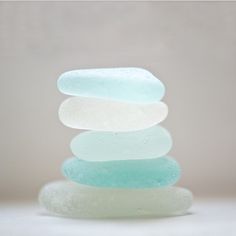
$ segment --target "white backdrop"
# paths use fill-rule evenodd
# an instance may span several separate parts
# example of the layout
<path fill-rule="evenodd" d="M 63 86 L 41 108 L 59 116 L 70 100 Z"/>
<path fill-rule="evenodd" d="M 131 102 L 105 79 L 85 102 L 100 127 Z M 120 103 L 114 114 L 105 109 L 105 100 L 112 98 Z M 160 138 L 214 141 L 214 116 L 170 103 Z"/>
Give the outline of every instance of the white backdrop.
<path fill-rule="evenodd" d="M 36 198 L 39 188 L 44 184 L 52 180 L 63 178 L 60 172 L 60 166 L 63 161 L 72 155 L 69 149 L 69 142 L 78 131 L 63 127 L 57 116 L 58 105 L 67 97 L 57 92 L 56 81 L 61 73 L 68 70 L 82 68 L 132 66 L 143 67 L 150 70 L 165 83 L 167 90 L 164 100 L 169 106 L 169 116 L 163 124 L 172 134 L 174 141 L 174 146 L 170 154 L 175 157 L 182 167 L 183 173 L 179 185 L 189 188 L 197 195 L 231 195 L 236 193 L 236 162 L 235 153 L 236 127 L 235 94 L 236 82 L 236 3 L 209 2 L 96 2 L 0 2 L 0 118 L 0 141 L 0 188 L 1 198 Z"/>

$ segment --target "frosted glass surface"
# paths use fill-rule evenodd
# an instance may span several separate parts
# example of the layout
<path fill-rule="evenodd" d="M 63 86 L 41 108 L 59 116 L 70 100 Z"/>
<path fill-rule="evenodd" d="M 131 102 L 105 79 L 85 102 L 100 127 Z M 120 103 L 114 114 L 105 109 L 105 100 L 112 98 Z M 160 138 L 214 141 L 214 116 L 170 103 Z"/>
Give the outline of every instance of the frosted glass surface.
<path fill-rule="evenodd" d="M 63 173 L 66 177 L 73 181 L 83 184 L 102 187 L 137 188 L 143 188 L 160 187 L 165 186 L 172 185 L 176 183 L 180 177 L 180 168 L 177 162 L 173 159 L 169 157 L 161 157 L 161 158 L 141 160 L 114 161 L 104 162 L 90 162 L 81 160 L 77 158 L 68 159 L 64 163 L 62 167 Z"/>
<path fill-rule="evenodd" d="M 105 98 L 115 100 L 125 101 L 132 102 L 155 102 L 161 100 L 165 92 L 165 88 L 162 82 L 153 75 L 148 71 L 141 68 L 106 68 L 104 69 L 86 69 L 70 71 L 64 73 L 59 77 L 58 82 L 58 88 L 62 93 L 74 96 L 96 97 L 101 98 Z"/>
<path fill-rule="evenodd" d="M 156 188 L 148 189 L 114 189 L 90 187 L 70 182 L 62 181 L 60 182 L 52 182 L 43 187 L 40 193 L 39 198 L 41 205 L 49 211 L 55 214 L 69 217 L 88 218 L 103 218 L 132 217 L 163 216 L 180 215 L 185 214 L 192 204 L 192 193 L 186 189 L 175 187 Z"/>
<path fill-rule="evenodd" d="M 172 140 L 171 136 L 168 131 L 164 128 L 158 125 L 157 125 L 150 128 L 142 130 L 130 132 L 124 132 L 114 133 L 116 132 L 88 131 L 84 132 L 76 136 L 71 142 L 71 150 L 75 156 L 85 160 L 92 161 L 108 161 L 117 160 L 157 158 L 166 155 L 170 150 L 172 146 Z"/>
<path fill-rule="evenodd" d="M 165 119 L 168 113 L 168 108 L 166 104 L 162 102 L 158 102 L 147 104 L 130 103 L 118 102 L 101 99 L 81 97 L 73 97 L 69 98 L 62 103 L 59 109 L 59 117 L 62 123 L 66 126 L 77 129 L 85 129 L 101 131 L 132 131 L 144 129 L 152 126 L 159 123 Z"/>

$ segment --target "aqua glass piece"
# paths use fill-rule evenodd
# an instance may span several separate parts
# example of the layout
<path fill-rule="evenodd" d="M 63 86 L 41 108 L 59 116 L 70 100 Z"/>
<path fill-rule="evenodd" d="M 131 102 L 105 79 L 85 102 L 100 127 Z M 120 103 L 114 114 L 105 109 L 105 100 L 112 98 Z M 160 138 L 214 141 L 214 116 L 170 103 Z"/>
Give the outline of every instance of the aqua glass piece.
<path fill-rule="evenodd" d="M 99 131 L 110 131 L 119 132 L 132 131 L 144 129 L 152 126 L 159 123 L 165 119 L 168 113 L 168 108 L 166 104 L 162 102 L 149 103 L 147 104 L 132 103 L 113 101 L 95 98 L 79 97 L 70 97 L 62 103 L 59 109 L 59 118 L 64 125 L 71 128 L 80 129 L 87 129 Z"/>
<path fill-rule="evenodd" d="M 51 213 L 62 216 L 80 218 L 110 218 L 131 217 L 172 216 L 185 214 L 191 206 L 193 197 L 191 192 L 187 189 L 176 187 L 150 188 L 148 189 L 128 189 L 106 188 L 100 188 L 83 185 L 66 181 L 59 181 L 50 183 L 43 187 L 39 195 L 39 201 L 43 207 L 47 209 Z"/>
<path fill-rule="evenodd" d="M 93 69 L 85 69 L 69 71 L 64 73 L 59 77 L 58 82 L 58 89 L 63 93 L 68 95 L 77 96 L 104 98 L 114 100 L 133 102 L 145 103 L 149 103 L 153 102 L 160 101 L 164 95 L 165 89 L 163 83 L 147 70 L 140 68 L 132 68 L 115 68 Z"/>
<path fill-rule="evenodd" d="M 74 138 L 71 142 L 71 149 L 74 155 L 79 158 L 84 160 L 91 161 L 102 161 L 125 160 L 155 158 L 159 157 L 164 156 L 169 152 L 172 146 L 172 139 L 170 133 L 164 128 L 158 125 L 156 125 L 146 129 L 137 131 L 129 132 L 121 132 L 117 133 L 113 132 L 92 131 L 88 131 L 81 133 Z"/>
<path fill-rule="evenodd" d="M 62 167 L 63 174 L 68 178 L 73 181 L 82 184 L 100 187 L 132 188 L 143 188 L 160 187 L 172 185 L 176 183 L 180 177 L 180 168 L 177 162 L 173 159 L 169 157 L 161 157 L 156 159 L 136 160 L 117 161 L 101 162 L 90 162 L 81 160 L 77 158 L 68 159 L 64 163 Z"/>

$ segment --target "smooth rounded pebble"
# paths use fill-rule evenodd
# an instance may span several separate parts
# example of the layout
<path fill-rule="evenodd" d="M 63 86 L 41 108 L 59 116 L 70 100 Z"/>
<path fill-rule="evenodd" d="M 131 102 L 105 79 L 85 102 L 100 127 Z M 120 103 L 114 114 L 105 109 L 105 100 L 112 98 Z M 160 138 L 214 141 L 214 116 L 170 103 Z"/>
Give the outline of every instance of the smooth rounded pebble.
<path fill-rule="evenodd" d="M 106 162 L 90 162 L 81 160 L 77 158 L 68 159 L 63 163 L 62 167 L 62 171 L 65 177 L 75 182 L 82 184 L 101 187 L 132 188 L 145 188 L 160 187 L 172 185 L 176 183 L 179 179 L 181 170 L 177 162 L 173 159 L 169 157 L 161 157 L 161 158 L 141 160 L 112 161 Z"/>
<path fill-rule="evenodd" d="M 132 131 L 144 129 L 152 126 L 159 123 L 165 119 L 168 113 L 168 108 L 166 104 L 162 102 L 158 102 L 154 103 L 146 104 L 126 103 L 101 99 L 81 97 L 73 97 L 69 98 L 62 103 L 59 109 L 59 118 L 64 125 L 72 128 L 79 129 L 86 129 L 100 131 L 112 131 L 117 132 Z"/>
<path fill-rule="evenodd" d="M 153 158 L 164 156 L 169 152 L 172 146 L 172 139 L 170 133 L 164 128 L 158 125 L 142 130 L 130 132 L 121 132 L 117 133 L 113 132 L 91 131 L 87 131 L 80 134 L 75 137 L 71 142 L 71 150 L 75 156 L 81 159 L 89 161 L 102 161 L 142 159 Z"/>
<path fill-rule="evenodd" d="M 134 68 L 115 68 L 93 69 L 85 69 L 69 71 L 64 73 L 59 77 L 58 82 L 58 87 L 59 91 L 65 94 L 75 96 L 95 97 L 100 98 L 106 98 L 114 100 L 133 102 L 137 102 L 146 103 L 155 102 L 161 100 L 165 92 L 165 88 L 162 82 L 147 70 L 140 68 Z"/>
<path fill-rule="evenodd" d="M 185 214 L 192 204 L 192 193 L 187 189 L 176 187 L 155 188 L 149 189 L 112 189 L 91 187 L 65 181 L 59 181 L 50 183 L 43 187 L 39 195 L 39 200 L 42 206 L 52 213 L 58 215 L 70 217 L 85 218 L 110 218 L 133 217 L 153 217 L 181 215 Z"/>

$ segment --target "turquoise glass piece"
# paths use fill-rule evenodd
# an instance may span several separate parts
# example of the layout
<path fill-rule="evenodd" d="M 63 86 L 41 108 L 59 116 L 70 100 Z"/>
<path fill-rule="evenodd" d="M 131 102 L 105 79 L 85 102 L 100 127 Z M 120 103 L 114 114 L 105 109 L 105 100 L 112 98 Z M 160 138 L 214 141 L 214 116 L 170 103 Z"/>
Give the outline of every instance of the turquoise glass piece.
<path fill-rule="evenodd" d="M 101 98 L 105 98 L 115 100 L 132 102 L 145 103 L 149 103 L 159 101 L 163 98 L 165 92 L 165 88 L 162 82 L 158 79 L 151 73 L 145 69 L 139 68 L 128 67 L 126 68 L 115 68 L 93 69 L 85 69 L 69 71 L 62 74 L 59 78 L 57 83 L 59 91 L 65 94 L 75 96 L 80 96 Z"/>
<path fill-rule="evenodd" d="M 180 176 L 180 168 L 177 162 L 173 159 L 169 157 L 161 157 L 161 158 L 141 160 L 114 161 L 104 162 L 90 162 L 81 160 L 77 158 L 68 159 L 64 163 L 62 167 L 63 174 L 72 181 L 87 185 L 102 187 L 129 188 L 145 188 L 160 187 L 167 186 L 175 184 L 178 180 Z"/>
<path fill-rule="evenodd" d="M 75 156 L 81 159 L 89 161 L 104 161 L 141 159 L 154 158 L 165 156 L 170 150 L 172 146 L 172 139 L 170 133 L 164 128 L 158 125 L 142 130 L 131 132 L 105 132 L 87 131 L 80 134 L 75 137 L 71 142 L 71 150 Z"/>

